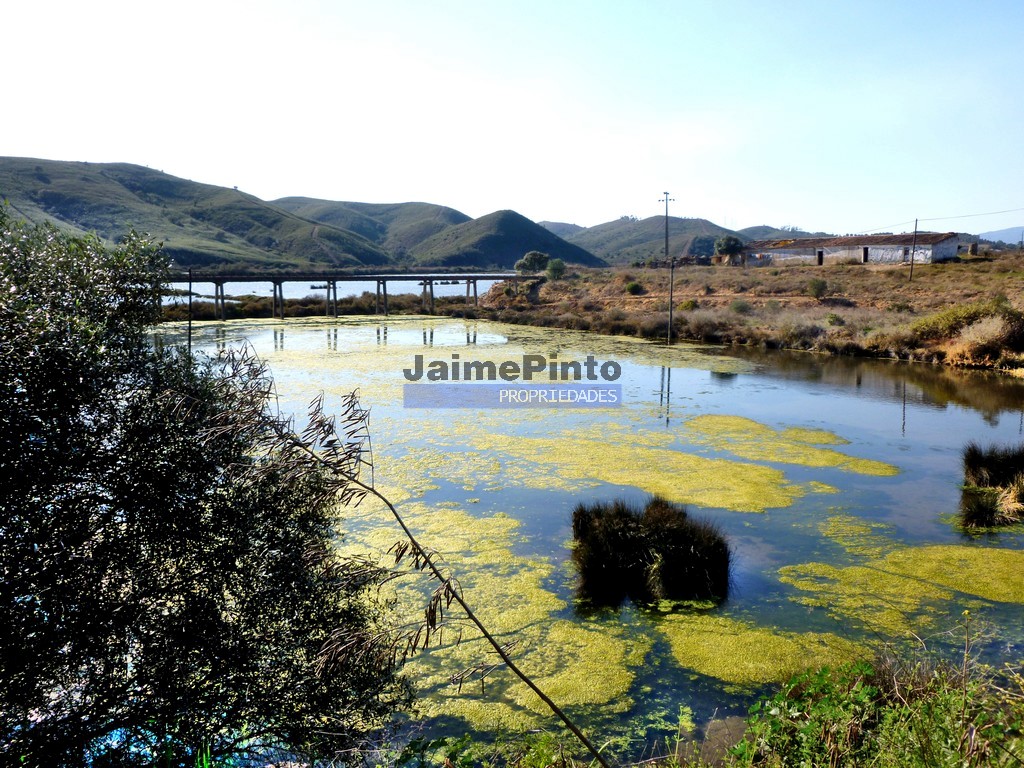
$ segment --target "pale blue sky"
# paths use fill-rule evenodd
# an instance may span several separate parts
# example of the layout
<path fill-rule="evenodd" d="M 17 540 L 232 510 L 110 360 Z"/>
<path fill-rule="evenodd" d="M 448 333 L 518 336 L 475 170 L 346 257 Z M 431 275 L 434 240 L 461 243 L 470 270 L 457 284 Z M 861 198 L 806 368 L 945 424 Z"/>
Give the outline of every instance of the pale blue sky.
<path fill-rule="evenodd" d="M 369 202 L 427 201 L 452 206 L 474 217 L 509 207 L 535 220 L 556 220 L 590 226 L 625 215 L 645 217 L 662 213 L 661 192 L 672 192 L 671 215 L 707 218 L 734 229 L 764 223 L 838 232 L 912 228 L 914 220 L 1013 210 L 1007 214 L 923 222 L 922 228 L 983 231 L 1024 224 L 1024 154 L 1019 137 L 1024 120 L 1024 1 L 880 2 L 602 2 L 451 0 L 370 2 L 283 0 L 141 2 L 137 0 L 33 0 L 4 7 L 5 102 L 0 120 L 0 154 L 98 162 L 127 161 L 206 183 L 237 187 L 265 199 L 294 195 Z"/>

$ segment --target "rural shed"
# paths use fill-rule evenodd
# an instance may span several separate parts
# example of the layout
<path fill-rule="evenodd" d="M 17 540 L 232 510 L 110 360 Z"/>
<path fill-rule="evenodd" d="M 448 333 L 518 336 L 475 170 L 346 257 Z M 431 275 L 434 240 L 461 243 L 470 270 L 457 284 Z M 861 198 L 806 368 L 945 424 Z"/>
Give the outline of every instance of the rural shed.
<path fill-rule="evenodd" d="M 909 263 L 913 259 L 917 263 L 941 262 L 955 258 L 958 252 L 959 236 L 955 233 L 916 233 L 876 235 L 753 241 L 747 244 L 745 250 L 748 264 L 755 265 L 880 263 L 885 264 Z"/>

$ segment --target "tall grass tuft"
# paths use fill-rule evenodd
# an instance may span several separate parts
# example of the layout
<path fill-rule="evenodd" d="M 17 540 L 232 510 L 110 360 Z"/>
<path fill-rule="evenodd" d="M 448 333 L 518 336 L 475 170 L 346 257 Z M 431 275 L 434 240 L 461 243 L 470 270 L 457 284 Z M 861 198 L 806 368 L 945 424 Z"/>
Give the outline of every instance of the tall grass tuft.
<path fill-rule="evenodd" d="M 1024 472 L 1024 445 L 1016 446 L 994 446 L 984 449 L 973 441 L 967 443 L 963 450 L 964 485 L 984 487 L 1008 486 Z"/>
<path fill-rule="evenodd" d="M 994 446 L 984 449 L 972 440 L 963 448 L 964 487 L 961 495 L 960 514 L 961 525 L 966 529 L 986 528 L 1017 523 L 1024 519 L 1024 446 Z"/>
<path fill-rule="evenodd" d="M 691 517 L 684 507 L 654 496 L 642 509 L 619 499 L 591 504 L 578 504 L 573 511 L 572 523 L 575 546 L 572 557 L 580 575 L 579 596 L 596 605 L 617 606 L 626 598 L 642 603 L 660 600 L 724 600 L 728 597 L 730 552 L 725 536 L 712 522 Z"/>

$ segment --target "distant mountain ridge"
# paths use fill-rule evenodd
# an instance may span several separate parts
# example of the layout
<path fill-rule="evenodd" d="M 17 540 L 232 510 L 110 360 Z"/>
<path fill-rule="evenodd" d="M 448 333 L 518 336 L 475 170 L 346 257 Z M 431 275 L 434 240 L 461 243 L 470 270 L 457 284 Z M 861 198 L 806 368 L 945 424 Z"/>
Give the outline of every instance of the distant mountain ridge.
<path fill-rule="evenodd" d="M 539 250 L 568 263 L 586 266 L 627 265 L 663 259 L 665 248 L 665 216 L 626 217 L 590 227 L 555 221 L 534 222 L 513 211 L 499 211 L 474 219 L 453 208 L 425 202 L 382 204 L 288 197 L 268 202 L 237 190 L 195 182 L 133 164 L 73 162 L 0 156 L 0 200 L 5 200 L 12 213 L 33 222 L 52 221 L 59 227 L 80 233 L 91 232 L 112 243 L 134 228 L 161 242 L 180 268 L 231 269 L 416 268 L 510 268 L 528 251 Z M 744 241 L 829 236 L 825 233 L 764 225 L 734 231 L 700 218 L 668 217 L 669 251 L 672 256 L 711 257 L 716 239 L 732 233 Z M 981 239 L 1018 243 L 1023 227 L 981 233 Z"/>
<path fill-rule="evenodd" d="M 540 250 L 574 265 L 603 266 L 605 262 L 514 212 L 502 210 L 475 220 L 452 208 L 426 203 L 378 204 L 328 201 L 294 197 L 268 202 L 237 190 L 194 182 L 133 164 L 72 162 L 0 156 L 0 200 L 5 200 L 12 214 L 33 222 L 52 221 L 56 226 L 78 233 L 94 233 L 108 242 L 116 242 L 133 228 L 160 242 L 179 268 L 279 270 L 283 269 L 469 267 L 509 269 L 530 250 Z"/>
<path fill-rule="evenodd" d="M 664 258 L 665 246 L 665 216 L 657 216 L 641 219 L 627 216 L 614 221 L 587 228 L 582 228 L 565 235 L 565 239 L 612 264 L 622 265 Z M 704 219 L 668 217 L 669 253 L 675 256 L 709 257 L 714 254 L 714 241 L 725 234 L 737 234 Z"/>
<path fill-rule="evenodd" d="M 994 231 L 980 233 L 979 238 L 994 242 L 1001 241 L 1010 244 L 1019 243 L 1024 235 L 1024 225 L 1016 227 L 1012 227 Z"/>

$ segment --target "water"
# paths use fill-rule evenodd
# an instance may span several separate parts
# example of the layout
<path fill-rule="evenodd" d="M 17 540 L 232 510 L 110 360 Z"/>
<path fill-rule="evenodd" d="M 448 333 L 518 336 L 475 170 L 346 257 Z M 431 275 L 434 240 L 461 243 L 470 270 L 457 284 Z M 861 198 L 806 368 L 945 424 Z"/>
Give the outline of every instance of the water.
<path fill-rule="evenodd" d="M 836 661 L 887 642 L 916 636 L 935 649 L 956 647 L 963 609 L 988 632 L 979 649 L 993 663 L 1017 660 L 1024 633 L 1024 537 L 1018 528 L 970 538 L 954 524 L 962 479 L 960 452 L 969 439 L 982 444 L 1024 442 L 1024 381 L 896 363 L 741 351 L 694 345 L 666 347 L 629 339 L 462 320 L 412 318 L 248 321 L 194 325 L 193 345 L 208 354 L 247 342 L 268 362 L 285 411 L 301 415 L 312 398 L 323 391 L 329 408 L 354 388 L 370 409 L 376 480 L 426 544 L 445 554 L 468 598 L 502 640 L 517 640 L 516 661 L 573 715 L 623 756 L 645 754 L 680 725 L 743 712 L 752 700 L 799 666 Z M 630 606 L 594 612 L 577 603 L 569 551 L 571 509 L 577 502 L 622 497 L 639 502 L 657 491 L 720 525 L 733 551 L 731 595 L 720 605 L 657 611 Z M 403 373 L 416 355 L 448 361 L 455 352 L 463 359 L 520 360 L 524 354 L 557 355 L 559 360 L 615 360 L 622 366 L 623 407 L 606 409 L 426 410 L 402 408 Z M 557 727 L 535 700 L 502 669 L 457 692 L 447 677 L 488 657 L 485 647 L 467 631 L 462 641 L 416 657 L 411 665 L 431 735 L 523 727 Z M 343 511 L 346 549 L 381 556 L 400 536 L 383 513 L 366 507 Z M 400 606 L 415 616 L 429 587 L 405 578 L 395 589 Z M 165 343 L 183 342 L 183 326 L 164 326 Z"/>

